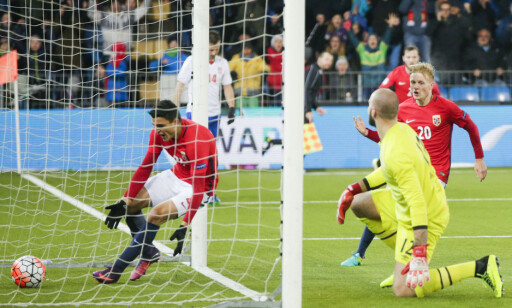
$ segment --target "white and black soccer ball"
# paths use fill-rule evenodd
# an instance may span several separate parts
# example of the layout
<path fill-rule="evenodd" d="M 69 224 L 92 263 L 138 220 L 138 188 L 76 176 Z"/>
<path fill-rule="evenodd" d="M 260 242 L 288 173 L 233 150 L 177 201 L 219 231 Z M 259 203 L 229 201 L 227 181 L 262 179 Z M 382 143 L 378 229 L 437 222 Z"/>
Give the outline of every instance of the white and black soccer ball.
<path fill-rule="evenodd" d="M 11 273 L 12 278 L 15 284 L 22 288 L 31 288 L 38 287 L 42 282 L 45 278 L 46 274 L 46 268 L 39 258 L 32 256 L 28 255 L 19 258 L 13 263 Z"/>

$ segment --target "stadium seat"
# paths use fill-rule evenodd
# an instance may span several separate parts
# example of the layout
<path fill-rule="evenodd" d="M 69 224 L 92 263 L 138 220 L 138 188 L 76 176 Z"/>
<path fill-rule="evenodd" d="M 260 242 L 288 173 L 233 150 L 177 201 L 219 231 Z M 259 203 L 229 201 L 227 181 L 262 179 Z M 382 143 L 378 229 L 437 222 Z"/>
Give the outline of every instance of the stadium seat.
<path fill-rule="evenodd" d="M 441 97 L 449 99 L 447 98 L 449 98 L 448 93 L 448 89 L 445 87 L 439 87 Z"/>
<path fill-rule="evenodd" d="M 481 100 L 484 101 L 490 101 L 494 102 L 499 101 L 499 102 L 510 101 L 511 96 L 510 93 L 510 88 L 507 86 L 485 86 L 481 88 Z"/>
<path fill-rule="evenodd" d="M 164 54 L 168 47 L 168 45 L 167 40 L 153 40 L 153 47 L 151 55 L 149 55 L 149 59 L 152 60 L 156 60 L 161 58 Z"/>
<path fill-rule="evenodd" d="M 146 100 L 155 101 L 160 99 L 160 82 L 153 82 L 145 81 L 147 82 L 142 82 L 139 87 L 139 91 L 141 99 Z"/>
<path fill-rule="evenodd" d="M 130 55 L 132 58 L 147 57 L 151 56 L 154 52 L 154 42 L 151 40 L 142 40 L 140 41 L 134 42 L 132 46 L 132 51 Z"/>
<path fill-rule="evenodd" d="M 151 8 L 150 12 L 148 14 L 150 18 L 150 20 L 155 21 L 161 21 L 167 19 L 168 16 L 171 11 L 171 5 L 170 1 L 163 1 L 159 0 L 157 1 L 152 1 Z"/>
<path fill-rule="evenodd" d="M 480 101 L 479 92 L 478 88 L 477 87 L 473 87 L 469 86 L 471 87 L 452 87 L 449 92 L 450 94 L 450 100 L 454 101 L 473 101 L 475 102 Z"/>

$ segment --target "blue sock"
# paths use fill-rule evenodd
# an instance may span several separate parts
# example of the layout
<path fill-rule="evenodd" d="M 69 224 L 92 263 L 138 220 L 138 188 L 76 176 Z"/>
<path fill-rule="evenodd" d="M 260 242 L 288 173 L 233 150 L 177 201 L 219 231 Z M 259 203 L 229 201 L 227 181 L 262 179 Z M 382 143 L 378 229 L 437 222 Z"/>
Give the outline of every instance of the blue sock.
<path fill-rule="evenodd" d="M 134 237 L 139 231 L 144 230 L 146 225 L 146 221 L 142 211 L 138 211 L 140 212 L 131 215 L 127 215 L 125 220 L 130 229 L 132 237 Z"/>
<path fill-rule="evenodd" d="M 372 241 L 375 236 L 366 226 L 361 237 L 360 241 L 359 246 L 356 252 L 359 253 L 360 257 L 365 258 L 365 253 Z"/>
<path fill-rule="evenodd" d="M 116 261 L 113 266 L 112 271 L 114 273 L 122 273 L 130 263 L 138 257 L 141 253 L 144 245 L 150 247 L 159 229 L 159 226 L 148 222 L 146 227 L 134 236 L 130 246 L 126 248 Z"/>

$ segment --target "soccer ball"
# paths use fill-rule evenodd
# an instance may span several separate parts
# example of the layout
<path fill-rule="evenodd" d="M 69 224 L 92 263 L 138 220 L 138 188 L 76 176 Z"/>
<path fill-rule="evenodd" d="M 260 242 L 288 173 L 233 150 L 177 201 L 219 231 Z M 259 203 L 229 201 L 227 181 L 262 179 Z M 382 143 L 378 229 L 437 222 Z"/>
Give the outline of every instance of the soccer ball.
<path fill-rule="evenodd" d="M 14 282 L 17 285 L 21 288 L 33 288 L 39 286 L 45 278 L 46 273 L 46 269 L 44 265 L 39 258 L 27 255 L 19 258 L 13 263 L 12 268 L 11 275 Z"/>

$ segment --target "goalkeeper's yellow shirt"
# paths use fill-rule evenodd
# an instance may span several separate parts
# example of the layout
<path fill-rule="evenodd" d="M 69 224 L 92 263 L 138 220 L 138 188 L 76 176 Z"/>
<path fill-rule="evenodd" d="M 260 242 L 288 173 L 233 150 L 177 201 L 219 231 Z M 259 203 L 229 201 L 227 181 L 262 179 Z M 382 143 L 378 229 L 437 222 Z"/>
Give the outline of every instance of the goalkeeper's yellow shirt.
<path fill-rule="evenodd" d="M 445 192 L 437 177 L 434 169 L 431 164 L 429 155 L 415 131 L 409 125 L 398 122 L 387 132 L 380 144 L 381 148 L 380 155 L 383 176 L 391 191 L 396 204 L 396 214 L 399 223 L 408 228 L 424 226 L 436 221 L 440 214 L 448 210 Z"/>

